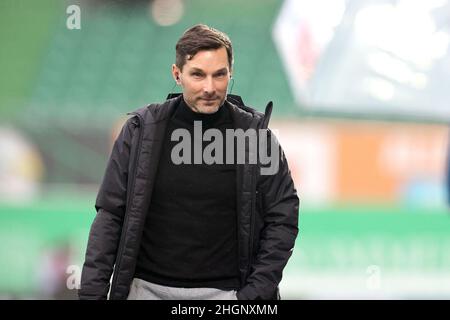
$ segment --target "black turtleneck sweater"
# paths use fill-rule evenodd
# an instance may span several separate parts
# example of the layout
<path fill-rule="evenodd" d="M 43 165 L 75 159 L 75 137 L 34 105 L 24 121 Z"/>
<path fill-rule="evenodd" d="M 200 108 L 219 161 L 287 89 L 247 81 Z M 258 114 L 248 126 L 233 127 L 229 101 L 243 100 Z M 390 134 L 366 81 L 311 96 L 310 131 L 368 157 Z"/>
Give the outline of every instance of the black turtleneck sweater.
<path fill-rule="evenodd" d="M 222 289 L 235 289 L 239 287 L 238 257 L 237 248 L 236 181 L 235 165 L 230 164 L 194 164 L 194 121 L 202 121 L 202 133 L 209 128 L 215 128 L 221 131 L 225 147 L 225 130 L 234 128 L 229 109 L 223 104 L 215 114 L 202 114 L 193 112 L 181 98 L 181 103 L 176 109 L 168 124 L 150 205 L 146 220 L 136 267 L 135 277 L 158 284 L 177 287 L 210 287 Z M 174 164 L 171 159 L 172 148 L 180 142 L 171 140 L 172 131 L 182 127 L 191 133 L 191 164 Z M 210 142 L 203 142 L 203 150 Z M 226 155 L 224 148 L 223 158 L 225 163 Z"/>

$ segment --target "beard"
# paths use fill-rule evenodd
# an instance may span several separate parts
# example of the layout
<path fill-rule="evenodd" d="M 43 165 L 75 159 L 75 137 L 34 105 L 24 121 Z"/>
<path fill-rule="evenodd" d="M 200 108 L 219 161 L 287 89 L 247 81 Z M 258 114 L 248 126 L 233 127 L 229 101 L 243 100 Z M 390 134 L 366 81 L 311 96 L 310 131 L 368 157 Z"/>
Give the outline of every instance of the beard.
<path fill-rule="evenodd" d="M 197 99 L 196 103 L 190 108 L 194 111 L 200 113 L 211 114 L 217 112 L 223 103 L 225 99 L 221 99 L 218 97 L 211 98 L 207 97 L 205 98 L 201 98 Z"/>

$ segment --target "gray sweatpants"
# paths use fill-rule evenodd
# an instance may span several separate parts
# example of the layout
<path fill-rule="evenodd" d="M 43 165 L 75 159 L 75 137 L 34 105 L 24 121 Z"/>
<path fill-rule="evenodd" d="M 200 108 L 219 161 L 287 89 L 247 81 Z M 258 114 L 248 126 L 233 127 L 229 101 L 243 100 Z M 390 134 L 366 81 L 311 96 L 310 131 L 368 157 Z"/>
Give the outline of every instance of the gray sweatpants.
<path fill-rule="evenodd" d="M 127 300 L 237 300 L 236 294 L 236 290 L 222 290 L 214 288 L 182 288 L 165 286 L 156 284 L 137 278 L 133 278 L 128 297 Z"/>

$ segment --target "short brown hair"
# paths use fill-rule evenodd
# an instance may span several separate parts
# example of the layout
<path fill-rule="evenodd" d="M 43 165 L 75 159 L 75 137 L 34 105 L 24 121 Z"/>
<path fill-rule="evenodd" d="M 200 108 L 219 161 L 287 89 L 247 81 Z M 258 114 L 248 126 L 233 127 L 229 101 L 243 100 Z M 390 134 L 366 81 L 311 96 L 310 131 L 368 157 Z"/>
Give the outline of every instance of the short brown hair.
<path fill-rule="evenodd" d="M 226 48 L 230 70 L 232 69 L 233 60 L 232 43 L 228 36 L 224 33 L 218 30 L 203 24 L 198 24 L 186 30 L 182 36 L 178 41 L 176 45 L 176 64 L 180 71 L 188 59 L 189 60 L 197 53 L 202 50 L 215 50 L 224 47 Z"/>

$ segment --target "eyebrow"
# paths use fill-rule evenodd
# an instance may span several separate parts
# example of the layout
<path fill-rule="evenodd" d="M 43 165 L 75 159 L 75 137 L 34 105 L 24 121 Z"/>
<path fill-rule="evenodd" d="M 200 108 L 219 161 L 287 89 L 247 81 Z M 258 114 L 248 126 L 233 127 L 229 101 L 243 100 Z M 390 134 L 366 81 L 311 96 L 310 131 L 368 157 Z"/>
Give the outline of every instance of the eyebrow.
<path fill-rule="evenodd" d="M 204 71 L 203 70 L 199 68 L 194 67 L 189 71 L 192 72 L 199 72 L 204 73 Z M 225 67 L 223 68 L 222 68 L 214 72 L 214 74 L 222 72 L 226 72 L 227 70 L 227 68 Z"/>

